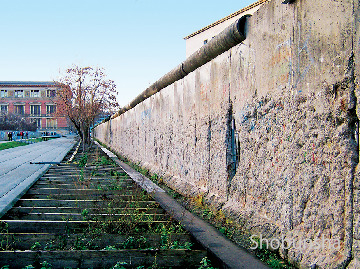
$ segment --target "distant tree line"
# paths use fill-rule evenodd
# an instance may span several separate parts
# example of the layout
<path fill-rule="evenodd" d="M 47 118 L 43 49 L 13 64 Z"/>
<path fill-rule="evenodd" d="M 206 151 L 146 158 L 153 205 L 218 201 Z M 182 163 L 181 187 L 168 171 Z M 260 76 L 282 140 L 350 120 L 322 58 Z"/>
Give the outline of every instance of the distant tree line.
<path fill-rule="evenodd" d="M 0 130 L 18 130 L 35 131 L 37 130 L 37 126 L 35 122 L 31 121 L 31 119 L 25 118 L 15 114 L 11 113 L 6 113 L 8 114 L 0 114 Z"/>

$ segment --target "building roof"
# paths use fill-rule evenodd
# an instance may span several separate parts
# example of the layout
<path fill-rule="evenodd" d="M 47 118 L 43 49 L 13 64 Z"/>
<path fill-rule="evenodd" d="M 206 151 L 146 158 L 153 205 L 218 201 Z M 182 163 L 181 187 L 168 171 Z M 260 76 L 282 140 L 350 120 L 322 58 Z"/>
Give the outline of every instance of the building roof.
<path fill-rule="evenodd" d="M 49 81 L 0 81 L 0 86 L 13 87 L 38 87 L 36 86 L 46 87 L 55 86 L 56 84 L 55 82 Z"/>
<path fill-rule="evenodd" d="M 207 26 L 183 38 L 186 40 L 192 37 L 209 29 L 221 23 L 249 10 L 266 2 L 270 0 L 258 0 L 258 1 L 244 8 L 240 9 L 240 10 L 229 15 Z"/>

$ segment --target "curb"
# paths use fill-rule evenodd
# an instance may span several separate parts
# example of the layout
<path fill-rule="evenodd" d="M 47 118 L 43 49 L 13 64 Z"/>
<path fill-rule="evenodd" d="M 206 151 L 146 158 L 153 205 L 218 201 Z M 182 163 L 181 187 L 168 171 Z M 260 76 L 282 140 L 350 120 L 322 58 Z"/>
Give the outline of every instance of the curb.
<path fill-rule="evenodd" d="M 179 221 L 186 230 L 191 233 L 194 237 L 204 248 L 215 256 L 222 263 L 224 268 L 239 269 L 237 268 L 258 269 L 270 268 L 246 250 L 240 247 L 232 242 L 212 226 L 200 218 L 191 213 L 182 206 L 174 199 L 149 179 L 138 172 L 128 165 L 118 159 L 117 156 L 107 149 L 103 147 L 97 142 L 95 142 L 104 152 L 130 176 L 133 180 L 150 194 L 160 205 L 164 209 L 178 221 Z"/>

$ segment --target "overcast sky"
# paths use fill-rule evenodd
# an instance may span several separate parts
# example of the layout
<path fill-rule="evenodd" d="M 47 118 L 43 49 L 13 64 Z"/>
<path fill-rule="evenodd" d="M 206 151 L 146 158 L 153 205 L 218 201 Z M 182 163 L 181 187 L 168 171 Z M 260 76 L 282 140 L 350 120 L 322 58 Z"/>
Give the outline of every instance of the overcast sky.
<path fill-rule="evenodd" d="M 96 66 L 105 68 L 108 78 L 115 81 L 119 93 L 118 100 L 120 105 L 124 106 L 150 85 L 185 59 L 185 42 L 184 37 L 254 2 L 250 0 L 212 0 L 102 0 L 0 0 L 0 81 L 49 81 L 56 80 L 65 69 L 73 64 L 81 66 Z"/>

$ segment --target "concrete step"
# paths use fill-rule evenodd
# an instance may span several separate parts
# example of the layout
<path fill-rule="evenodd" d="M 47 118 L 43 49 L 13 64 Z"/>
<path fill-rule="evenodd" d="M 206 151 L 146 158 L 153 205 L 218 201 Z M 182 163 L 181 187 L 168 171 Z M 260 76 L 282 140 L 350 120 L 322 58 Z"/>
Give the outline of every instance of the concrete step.
<path fill-rule="evenodd" d="M 165 267 L 178 268 L 197 268 L 193 265 L 198 264 L 206 255 L 206 251 L 202 250 L 172 250 L 82 250 L 60 251 L 2 251 L 0 257 L 0 264 L 11 264 L 11 268 L 24 268 L 25 266 L 32 265 L 40 267 L 40 262 L 45 261 L 50 264 L 54 268 L 111 268 L 120 262 L 125 265 L 129 265 L 133 268 L 140 266 L 144 266 L 148 268 L 155 264 L 159 267 Z"/>
<path fill-rule="evenodd" d="M 7 233 L 3 234 L 0 234 L 0 239 L 4 242 L 8 242 L 10 249 L 23 251 L 28 250 L 67 250 L 78 249 L 82 247 L 86 247 L 90 250 L 100 250 L 110 246 L 120 249 L 148 248 L 159 249 L 178 245 L 183 246 L 192 241 L 192 237 L 187 234 L 181 233 L 183 234 L 170 233 L 165 235 L 155 234 L 144 234 L 140 235 L 136 234 L 131 235 L 107 234 L 74 234 L 62 235 L 50 233 Z"/>
<path fill-rule="evenodd" d="M 135 227 L 139 232 L 143 232 L 171 225 L 173 223 L 169 220 L 165 221 L 135 221 L 131 219 L 127 219 L 123 221 L 113 221 L 104 223 L 100 221 L 90 221 L 80 220 L 78 221 L 72 220 L 2 220 L 0 223 L 3 227 L 4 223 L 7 226 L 6 231 L 10 233 L 54 233 L 58 234 L 75 233 L 80 233 L 85 232 L 88 230 L 100 229 L 102 233 L 109 233 L 116 234 L 120 231 L 130 232 Z"/>
<path fill-rule="evenodd" d="M 142 207 L 146 207 L 151 206 L 156 207 L 160 204 L 154 201 L 113 201 L 93 199 L 89 199 L 85 197 L 85 201 L 83 196 L 82 199 L 67 200 L 55 199 L 21 199 L 14 205 L 17 207 L 40 207 L 44 205 L 51 207 L 78 207 L 82 208 L 101 207 L 107 206 L 122 207 L 131 208 Z"/>

